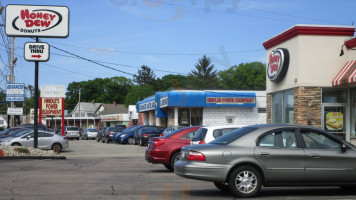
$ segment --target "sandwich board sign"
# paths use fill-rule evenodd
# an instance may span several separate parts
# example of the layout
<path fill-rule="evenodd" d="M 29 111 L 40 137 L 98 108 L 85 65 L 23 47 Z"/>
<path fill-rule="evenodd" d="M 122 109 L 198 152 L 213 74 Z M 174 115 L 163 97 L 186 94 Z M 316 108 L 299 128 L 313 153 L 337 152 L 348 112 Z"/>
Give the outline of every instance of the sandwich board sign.
<path fill-rule="evenodd" d="M 5 29 L 7 35 L 11 37 L 36 37 L 59 38 L 67 38 L 69 34 L 69 11 L 68 7 L 62 6 L 48 6 L 26 5 L 10 5 L 12 4 L 6 6 L 6 10 Z"/>
<path fill-rule="evenodd" d="M 47 62 L 49 59 L 49 55 L 50 55 L 49 51 L 49 47 L 48 43 L 25 43 L 24 52 L 25 57 L 24 55 L 26 61 L 34 62 L 38 61 L 39 62 Z"/>

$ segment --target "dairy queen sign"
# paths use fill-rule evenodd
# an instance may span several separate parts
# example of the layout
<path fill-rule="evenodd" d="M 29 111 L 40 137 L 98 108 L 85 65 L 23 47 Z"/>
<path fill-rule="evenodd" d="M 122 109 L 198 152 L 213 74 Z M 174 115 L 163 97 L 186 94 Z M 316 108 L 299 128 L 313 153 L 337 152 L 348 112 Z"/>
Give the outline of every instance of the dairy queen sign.
<path fill-rule="evenodd" d="M 269 61 L 267 69 L 267 75 L 271 82 L 279 83 L 284 77 L 287 71 L 288 71 L 289 61 L 289 52 L 287 49 L 283 48 L 280 48 L 275 50 L 270 54 L 269 59 Z"/>
<path fill-rule="evenodd" d="M 6 8 L 6 35 L 14 37 L 47 37 L 64 38 L 68 37 L 69 33 L 69 11 L 68 7 L 62 6 L 44 6 L 22 5 L 8 5 Z"/>

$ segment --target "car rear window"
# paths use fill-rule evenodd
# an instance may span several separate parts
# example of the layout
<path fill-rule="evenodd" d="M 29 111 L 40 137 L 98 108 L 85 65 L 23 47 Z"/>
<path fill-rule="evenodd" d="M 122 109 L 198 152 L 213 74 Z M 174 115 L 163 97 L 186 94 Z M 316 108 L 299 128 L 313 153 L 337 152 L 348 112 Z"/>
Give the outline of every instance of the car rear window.
<path fill-rule="evenodd" d="M 78 131 L 80 129 L 77 127 L 67 127 L 67 130 L 70 131 Z"/>
<path fill-rule="evenodd" d="M 124 129 L 121 127 L 112 127 L 114 128 L 110 128 L 110 132 L 120 132 Z"/>
<path fill-rule="evenodd" d="M 205 140 L 205 139 L 208 129 L 204 128 L 200 128 L 196 133 L 194 136 L 195 137 L 191 140 L 194 141 L 201 141 Z"/>
<path fill-rule="evenodd" d="M 209 143 L 214 144 L 224 144 L 222 145 L 228 144 L 251 132 L 257 129 L 258 128 L 247 127 L 243 127 L 245 128 L 240 128 L 236 130 L 230 132 L 220 137 L 219 137 L 211 142 Z"/>

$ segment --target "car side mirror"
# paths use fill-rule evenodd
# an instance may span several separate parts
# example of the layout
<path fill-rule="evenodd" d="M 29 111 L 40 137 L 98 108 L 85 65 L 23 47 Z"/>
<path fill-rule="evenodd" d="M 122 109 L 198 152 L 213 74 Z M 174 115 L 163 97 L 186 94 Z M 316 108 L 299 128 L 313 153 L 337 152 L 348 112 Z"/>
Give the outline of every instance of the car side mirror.
<path fill-rule="evenodd" d="M 341 151 L 344 153 L 346 152 L 347 146 L 345 144 L 341 143 L 340 146 Z"/>

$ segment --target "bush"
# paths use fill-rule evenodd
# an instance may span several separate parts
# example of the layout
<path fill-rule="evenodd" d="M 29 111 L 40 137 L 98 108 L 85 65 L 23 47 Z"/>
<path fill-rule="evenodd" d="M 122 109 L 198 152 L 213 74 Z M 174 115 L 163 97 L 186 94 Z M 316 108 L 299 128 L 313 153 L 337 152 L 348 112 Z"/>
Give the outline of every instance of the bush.
<path fill-rule="evenodd" d="M 26 153 L 26 154 L 30 153 L 29 149 L 24 147 L 21 147 L 13 149 L 19 153 Z"/>

